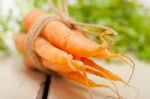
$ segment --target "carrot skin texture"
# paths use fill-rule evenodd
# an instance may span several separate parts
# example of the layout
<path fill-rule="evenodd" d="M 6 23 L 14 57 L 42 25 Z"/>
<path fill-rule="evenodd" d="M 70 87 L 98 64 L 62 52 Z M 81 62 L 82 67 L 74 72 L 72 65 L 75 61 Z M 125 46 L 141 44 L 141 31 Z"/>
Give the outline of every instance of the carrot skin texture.
<path fill-rule="evenodd" d="M 34 46 L 34 51 L 40 56 L 41 60 L 42 63 L 45 68 L 52 70 L 58 73 L 62 76 L 86 86 L 91 87 L 103 87 L 111 89 L 114 92 L 120 97 L 118 92 L 117 92 L 111 87 L 107 85 L 103 84 L 98 84 L 94 82 L 89 79 L 88 78 L 86 73 L 90 73 L 97 76 L 116 81 L 120 81 L 124 82 L 120 77 L 107 70 L 93 62 L 93 61 L 87 58 L 88 57 L 97 57 L 106 59 L 107 58 L 117 57 L 122 59 L 129 64 L 134 66 L 134 63 L 129 58 L 122 55 L 118 54 L 112 52 L 111 48 L 104 39 L 102 35 L 100 35 L 100 40 L 102 40 L 102 44 L 99 44 L 85 37 L 80 31 L 69 28 L 67 25 L 62 22 L 57 20 L 53 20 L 45 25 L 41 32 L 40 36 L 36 39 Z M 27 32 L 38 19 L 39 18 L 44 15 L 47 15 L 47 13 L 41 10 L 36 9 L 32 11 L 24 18 L 24 27 L 26 31 Z M 15 41 L 17 48 L 25 52 L 25 38 L 23 35 L 26 35 L 24 34 L 19 37 L 16 37 Z M 28 56 L 26 57 L 25 55 L 24 62 L 29 68 L 36 68 L 28 58 Z M 107 34 L 107 30 L 105 33 L 101 33 L 104 35 Z M 129 62 L 130 60 L 131 64 Z"/>
<path fill-rule="evenodd" d="M 59 21 L 52 21 L 45 25 L 46 26 L 42 29 L 41 34 L 44 37 L 48 40 L 54 45 L 58 48 L 59 48 L 66 51 L 67 52 L 75 56 L 85 57 L 94 56 L 95 56 L 97 52 L 99 49 L 99 44 L 98 44 L 95 42 L 88 39 L 83 36 L 79 35 L 72 30 L 63 23 Z M 25 29 L 29 30 L 30 28 L 38 18 L 46 13 L 38 10 L 34 10 L 27 14 L 27 15 L 24 19 L 24 25 Z M 34 18 L 34 20 L 31 19 Z M 35 16 L 34 14 L 35 12 Z"/>
<path fill-rule="evenodd" d="M 73 68 L 69 68 L 71 67 L 67 65 L 69 64 L 64 63 L 63 65 L 62 63 L 67 61 L 69 59 L 67 58 L 68 59 L 62 58 L 65 60 L 61 60 L 64 62 L 53 61 L 51 61 L 56 59 L 52 53 L 52 52 L 55 53 L 55 51 L 58 51 L 51 46 L 50 48 L 50 44 L 45 40 L 41 38 L 38 38 L 35 43 L 35 50 L 42 58 L 41 60 L 44 66 L 49 69 L 53 70 L 57 72 L 70 72 L 75 71 L 71 69 Z M 93 62 L 94 61 L 87 59 L 89 58 L 83 58 L 77 57 L 79 58 L 74 58 L 82 62 L 92 68 L 94 69 L 85 69 L 86 72 L 96 75 L 100 77 L 102 77 L 108 79 L 108 78 L 104 76 L 101 72 L 103 72 L 108 75 L 109 79 L 119 81 L 121 81 L 121 78 L 120 78 L 116 75 L 107 70 Z M 24 41 L 26 37 L 26 36 L 27 35 L 22 33 L 17 36 L 15 40 L 20 42 L 21 43 L 16 42 L 16 44 L 20 44 L 22 45 L 21 47 L 18 45 L 16 45 L 20 47 L 17 47 L 23 50 L 24 50 L 24 42 Z M 30 62 L 29 57 L 28 59 L 26 55 L 25 59 L 25 63 L 26 63 L 28 67 L 33 67 L 32 63 Z M 48 58 L 50 57 L 51 54 L 51 57 L 53 56 L 53 58 L 52 58 Z M 16 39 L 21 39 L 19 40 Z M 66 56 L 65 53 L 64 55 Z M 22 46 L 23 48 L 21 48 Z M 78 65 L 77 67 L 79 67 Z"/>
<path fill-rule="evenodd" d="M 35 43 L 34 47 L 35 51 L 39 56 L 48 61 L 51 63 L 66 64 L 67 61 L 73 58 L 72 57 L 72 56 L 61 50 L 60 50 L 52 45 L 48 42 L 42 38 L 38 38 Z"/>
<path fill-rule="evenodd" d="M 17 49 L 23 52 L 25 52 L 25 35 L 27 34 L 23 33 L 18 34 L 20 35 L 16 35 L 14 39 L 15 43 Z"/>
<path fill-rule="evenodd" d="M 28 15 L 24 17 L 23 24 L 24 28 L 26 32 L 32 27 L 33 23 L 31 22 L 35 22 L 38 18 L 39 17 L 40 17 L 44 14 L 45 14 L 47 13 L 40 9 L 35 9 L 31 11 L 28 13 L 32 13 L 31 14 L 29 17 Z M 32 14 L 33 12 L 35 14 Z M 37 18 L 37 16 L 38 16 L 38 17 Z M 31 17 L 31 18 L 30 19 L 30 17 Z"/>
<path fill-rule="evenodd" d="M 68 67 L 70 66 L 65 65 L 67 66 L 63 66 L 58 64 L 52 64 L 44 60 L 42 60 L 42 62 L 45 67 L 54 71 L 58 71 L 56 72 L 58 73 L 62 76 L 71 80 L 79 83 L 86 86 L 91 87 L 109 87 L 107 85 L 103 84 L 98 84 L 94 82 L 89 79 L 88 80 L 89 85 L 88 86 L 86 81 L 85 83 L 85 79 L 86 79 L 84 75 L 79 72 L 75 71 L 73 71 Z M 24 59 L 27 59 L 27 62 L 25 64 L 29 66 L 27 67 L 34 69 L 32 64 L 30 62 L 27 57 Z M 30 63 L 27 63 L 28 62 Z"/>
<path fill-rule="evenodd" d="M 62 76 L 67 78 L 71 80 L 79 83 L 86 86 L 91 87 L 104 87 L 109 88 L 109 86 L 104 84 L 98 84 L 85 77 L 84 75 L 79 72 L 72 72 L 70 73 L 65 73 L 61 74 Z M 88 81 L 88 86 L 86 80 L 86 78 Z"/>
<path fill-rule="evenodd" d="M 66 61 L 72 59 L 72 56 L 67 53 L 63 51 L 58 49 L 52 45 L 47 41 L 44 39 L 40 37 L 37 37 L 39 38 L 35 41 L 34 48 L 35 51 L 38 55 L 51 63 L 53 63 L 66 64 Z M 22 51 L 26 50 L 25 49 L 25 44 L 26 34 L 22 34 L 24 33 L 17 35 L 15 39 L 16 44 L 17 48 L 21 50 Z"/>

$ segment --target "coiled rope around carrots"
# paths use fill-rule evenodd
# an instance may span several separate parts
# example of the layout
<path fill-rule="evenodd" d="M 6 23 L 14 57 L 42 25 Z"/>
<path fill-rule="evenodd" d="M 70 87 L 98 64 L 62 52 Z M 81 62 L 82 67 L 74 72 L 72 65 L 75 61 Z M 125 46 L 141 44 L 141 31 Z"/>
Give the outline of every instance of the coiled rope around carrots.
<path fill-rule="evenodd" d="M 61 5 L 62 10 L 58 10 L 58 12 L 57 12 L 53 15 L 51 15 L 51 16 L 47 14 L 48 15 L 44 15 L 39 18 L 34 24 L 28 32 L 27 34 L 26 43 L 26 51 L 25 49 L 27 56 L 28 54 L 29 58 L 36 68 L 41 71 L 45 73 L 53 75 L 57 75 L 57 73 L 48 69 L 44 67 L 40 60 L 40 57 L 34 52 L 33 48 L 35 40 L 36 40 L 40 33 L 42 29 L 48 22 L 56 20 L 62 21 L 65 24 L 70 28 L 74 28 L 82 32 L 82 33 L 96 35 L 94 36 L 99 36 L 98 33 L 90 32 L 84 30 L 80 27 L 88 27 L 96 29 L 104 30 L 108 30 L 112 31 L 113 34 L 117 34 L 117 32 L 110 28 L 102 25 L 93 24 L 89 24 L 85 23 L 77 22 L 71 19 L 68 13 L 68 8 L 66 4 L 68 3 L 66 2 L 67 3 L 62 3 L 62 7 Z"/>

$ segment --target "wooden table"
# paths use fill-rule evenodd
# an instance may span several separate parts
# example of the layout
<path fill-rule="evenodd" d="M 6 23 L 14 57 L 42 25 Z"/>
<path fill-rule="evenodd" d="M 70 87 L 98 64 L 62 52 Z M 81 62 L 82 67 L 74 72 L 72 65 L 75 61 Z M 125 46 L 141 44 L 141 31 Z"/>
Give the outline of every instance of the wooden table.
<path fill-rule="evenodd" d="M 0 99 L 89 99 L 87 88 L 86 88 L 75 83 L 62 78 L 52 77 L 46 75 L 39 72 L 30 70 L 24 66 L 22 61 L 19 55 L 15 54 L 13 55 L 8 57 L 0 60 Z M 150 64 L 142 62 L 133 58 L 136 64 L 136 68 L 135 73 L 131 82 L 131 84 L 135 86 L 140 92 L 138 99 L 149 99 L 150 97 L 150 76 L 149 78 L 150 72 Z M 127 79 L 130 74 L 130 70 L 128 66 L 122 63 L 111 63 L 109 64 L 99 60 L 95 59 L 96 62 L 104 66 L 108 69 L 123 77 L 125 79 Z M 106 89 L 102 88 L 91 88 L 92 92 L 93 99 L 101 99 L 108 95 L 112 95 L 114 94 L 110 91 Z M 122 84 L 118 83 L 118 87 L 122 95 L 123 94 L 126 98 L 127 99 L 132 99 L 135 95 L 135 91 L 128 87 L 126 87 Z M 104 80 L 91 75 L 89 75 L 89 78 L 92 78 L 94 81 L 107 83 L 109 83 L 104 81 Z"/>

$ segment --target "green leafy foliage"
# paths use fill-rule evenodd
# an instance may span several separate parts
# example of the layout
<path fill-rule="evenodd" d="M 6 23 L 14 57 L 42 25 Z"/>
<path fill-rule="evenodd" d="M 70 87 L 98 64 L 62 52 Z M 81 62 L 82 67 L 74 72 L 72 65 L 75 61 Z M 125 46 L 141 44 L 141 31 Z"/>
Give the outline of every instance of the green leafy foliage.
<path fill-rule="evenodd" d="M 141 59 L 147 60 L 150 61 L 150 27 L 149 29 L 150 23 L 150 13 L 146 10 L 142 6 L 138 4 L 136 0 L 86 0 L 86 2 L 83 1 L 85 0 L 78 0 L 78 2 L 74 5 L 70 6 L 70 12 L 73 18 L 74 18 L 77 20 L 90 23 L 95 23 L 105 25 L 110 27 L 117 31 L 120 34 L 114 38 L 114 49 L 119 52 L 131 52 Z"/>
<path fill-rule="evenodd" d="M 7 49 L 7 47 L 4 42 L 4 35 L 6 34 L 4 34 L 7 29 L 7 25 L 6 20 L 4 16 L 2 16 L 1 11 L 0 9 L 0 52 L 5 52 Z"/>

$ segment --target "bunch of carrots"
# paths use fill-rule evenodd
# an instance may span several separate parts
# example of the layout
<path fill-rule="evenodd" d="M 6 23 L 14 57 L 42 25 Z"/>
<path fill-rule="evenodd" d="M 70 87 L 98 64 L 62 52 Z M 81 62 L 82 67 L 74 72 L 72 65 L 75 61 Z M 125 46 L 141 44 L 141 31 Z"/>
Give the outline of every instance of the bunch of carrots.
<path fill-rule="evenodd" d="M 95 82 L 91 80 L 87 77 L 87 73 L 89 73 L 103 78 L 107 80 L 114 81 L 119 81 L 125 83 L 125 82 L 122 78 L 108 70 L 97 64 L 92 60 L 89 58 L 94 57 L 102 59 L 106 59 L 115 57 L 123 59 L 126 62 L 133 68 L 134 68 L 134 64 L 131 63 L 131 60 L 124 56 L 120 54 L 113 53 L 111 48 L 109 44 L 104 40 L 105 36 L 111 34 L 112 32 L 111 30 L 107 30 L 101 33 L 100 33 L 99 37 L 102 42 L 101 44 L 98 43 L 91 40 L 85 36 L 82 32 L 75 28 L 71 28 L 61 21 L 57 20 L 53 20 L 44 25 L 44 26 L 40 32 L 40 34 L 34 43 L 34 51 L 39 57 L 41 62 L 44 67 L 45 68 L 55 72 L 59 75 L 66 78 L 88 87 L 103 87 L 108 88 L 115 92 L 117 92 L 111 86 L 104 84 L 100 84 Z M 28 32 L 31 28 L 34 23 L 42 16 L 46 14 L 48 14 L 44 11 L 39 9 L 35 9 L 31 11 L 24 17 L 23 22 L 23 26 L 25 30 L 25 32 L 23 33 L 19 33 L 15 38 L 15 42 L 17 49 L 23 52 L 24 54 L 24 61 L 25 65 L 29 67 L 29 68 L 36 69 L 36 67 L 29 58 L 29 56 L 25 53 L 26 47 L 25 42 L 27 35 Z"/>

